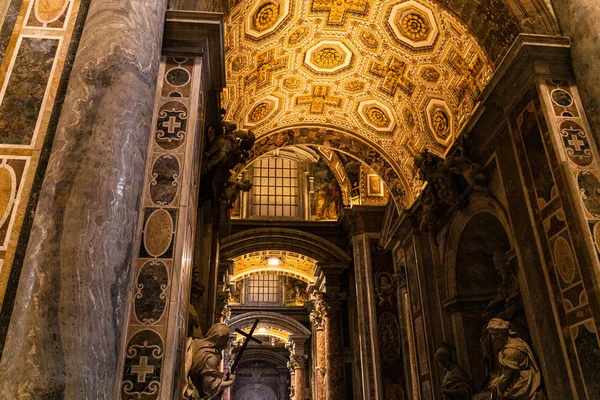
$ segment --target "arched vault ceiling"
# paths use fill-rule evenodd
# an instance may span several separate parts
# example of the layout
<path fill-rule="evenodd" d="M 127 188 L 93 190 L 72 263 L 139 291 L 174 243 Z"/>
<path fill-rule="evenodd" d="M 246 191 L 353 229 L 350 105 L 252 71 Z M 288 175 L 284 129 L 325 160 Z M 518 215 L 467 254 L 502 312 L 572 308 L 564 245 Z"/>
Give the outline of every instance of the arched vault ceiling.
<path fill-rule="evenodd" d="M 252 129 L 260 138 L 283 128 L 297 126 L 328 126 L 353 135 L 381 149 L 383 157 L 394 169 L 405 193 L 404 204 L 415 196 L 422 185 L 413 181 L 412 160 L 415 153 L 426 147 L 442 154 L 453 141 L 474 110 L 479 94 L 492 75 L 493 65 L 465 25 L 438 3 L 428 0 L 401 0 L 387 1 L 365 0 L 256 0 L 242 2 L 231 11 L 226 27 L 226 54 L 227 86 L 223 95 L 223 103 L 228 112 L 226 118 L 236 122 L 245 129 Z"/>

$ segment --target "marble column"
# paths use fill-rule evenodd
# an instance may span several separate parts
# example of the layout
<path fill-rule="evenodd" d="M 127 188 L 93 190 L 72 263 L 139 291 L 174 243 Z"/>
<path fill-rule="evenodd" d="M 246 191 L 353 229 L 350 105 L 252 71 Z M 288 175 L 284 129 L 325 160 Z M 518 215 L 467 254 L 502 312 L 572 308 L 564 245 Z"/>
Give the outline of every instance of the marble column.
<path fill-rule="evenodd" d="M 310 314 L 310 319 L 313 331 L 312 336 L 315 343 L 314 349 L 315 369 L 313 376 L 315 385 L 314 390 L 316 400 L 325 400 L 326 396 L 326 389 L 325 385 L 326 375 L 326 336 L 324 327 L 326 311 L 326 306 L 321 293 L 319 292 L 315 293 L 316 298 L 313 309 Z"/>
<path fill-rule="evenodd" d="M 291 361 L 287 365 L 290 372 L 290 384 L 289 388 L 290 390 L 290 398 L 291 400 L 295 400 L 296 399 L 295 394 L 296 390 L 295 389 L 296 382 L 295 381 L 295 369 Z"/>
<path fill-rule="evenodd" d="M 324 293 L 323 297 L 327 306 L 327 311 L 325 320 L 326 330 L 326 363 L 327 367 L 326 374 L 326 386 L 327 400 L 342 400 L 346 398 L 345 390 L 344 373 L 343 339 L 342 332 L 342 306 L 343 296 L 338 292 L 328 288 L 328 292 Z"/>
<path fill-rule="evenodd" d="M 571 38 L 571 53 L 574 71 L 578 82 L 578 86 L 587 116 L 597 143 L 600 144 L 600 68 L 600 31 L 598 27 L 600 23 L 600 8 L 597 0 L 551 0 L 563 34 Z"/>
<path fill-rule="evenodd" d="M 114 398 L 130 274 L 154 101 L 161 49 L 166 2 L 161 0 L 133 1 L 96 0 L 91 3 L 70 78 L 28 245 L 0 369 L 0 398 L 9 399 L 39 398 L 86 398 L 95 399 Z"/>
<path fill-rule="evenodd" d="M 294 370 L 294 390 L 295 388 L 294 400 L 305 400 L 306 396 L 306 373 L 307 355 L 294 355 L 290 357 L 292 366 Z"/>

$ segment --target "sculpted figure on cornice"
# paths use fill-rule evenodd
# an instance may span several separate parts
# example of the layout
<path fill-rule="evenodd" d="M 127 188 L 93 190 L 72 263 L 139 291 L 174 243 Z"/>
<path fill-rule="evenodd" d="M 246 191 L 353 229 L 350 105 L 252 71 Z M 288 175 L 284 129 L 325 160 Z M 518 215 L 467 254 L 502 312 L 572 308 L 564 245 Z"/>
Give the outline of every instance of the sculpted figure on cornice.
<path fill-rule="evenodd" d="M 436 223 L 439 211 L 447 209 L 447 207 L 439 208 L 444 205 L 460 210 L 466 206 L 468 196 L 474 191 L 487 194 L 486 182 L 488 177 L 482 172 L 481 166 L 468 158 L 463 144 L 464 139 L 455 145 L 454 151 L 449 154 L 445 160 L 426 149 L 414 157 L 414 164 L 418 172 L 419 179 L 428 183 L 421 197 L 421 202 L 423 210 L 419 227 L 421 231 L 435 231 Z"/>
<path fill-rule="evenodd" d="M 205 154 L 208 158 L 207 166 L 209 170 L 216 165 L 225 161 L 227 165 L 231 165 L 230 170 L 238 164 L 242 162 L 247 158 L 248 152 L 254 145 L 255 141 L 255 134 L 251 131 L 237 130 L 237 124 L 230 122 L 222 121 L 222 132 L 218 135 L 214 127 L 209 127 L 208 137 L 210 144 Z"/>
<path fill-rule="evenodd" d="M 419 178 L 423 181 L 427 182 L 431 189 L 431 193 L 440 201 L 456 209 L 464 208 L 465 202 L 463 198 L 459 196 L 458 189 L 453 176 L 445 166 L 442 158 L 430 152 L 426 149 L 414 157 L 414 163 L 419 173 Z"/>
<path fill-rule="evenodd" d="M 487 181 L 487 176 L 483 173 L 480 165 L 470 160 L 466 155 L 466 151 L 461 143 L 457 143 L 454 152 L 445 158 L 444 165 L 449 171 L 464 178 L 469 186 L 466 193 L 462 196 L 467 196 L 470 192 L 475 191 L 481 192 L 487 194 L 488 190 L 483 184 Z"/>

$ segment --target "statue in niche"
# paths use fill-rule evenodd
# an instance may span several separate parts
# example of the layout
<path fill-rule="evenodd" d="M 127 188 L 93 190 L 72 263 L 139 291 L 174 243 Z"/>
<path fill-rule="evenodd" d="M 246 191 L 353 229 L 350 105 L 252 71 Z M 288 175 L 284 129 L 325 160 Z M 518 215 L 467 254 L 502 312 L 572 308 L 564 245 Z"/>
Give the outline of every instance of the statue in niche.
<path fill-rule="evenodd" d="M 251 365 L 252 369 L 251 373 L 252 375 L 252 382 L 255 383 L 261 382 L 260 381 L 262 375 L 263 369 L 262 363 L 257 362 Z"/>
<path fill-rule="evenodd" d="M 445 374 L 443 382 L 440 390 L 443 400 L 471 400 L 473 392 L 473 387 L 471 379 L 464 369 L 452 361 L 452 353 L 453 347 L 445 343 L 435 352 L 435 357 L 439 365 L 444 368 Z"/>
<path fill-rule="evenodd" d="M 521 339 L 528 340 L 529 336 L 528 327 L 523 305 L 518 279 L 517 272 L 508 259 L 505 252 L 501 250 L 496 250 L 493 254 L 493 262 L 496 269 L 502 280 L 495 297 L 491 300 L 486 309 L 483 318 L 486 322 L 494 318 L 498 318 L 510 322 L 514 332 L 519 335 Z M 488 329 L 484 326 L 481 339 L 481 346 L 488 370 L 488 379 L 493 379 L 497 377 L 500 372 L 500 367 L 497 357 L 497 352 L 493 347 Z"/>
<path fill-rule="evenodd" d="M 481 165 L 470 160 L 466 155 L 466 151 L 461 143 L 457 143 L 456 147 L 453 154 L 447 156 L 444 162 L 445 167 L 451 172 L 464 178 L 469 186 L 469 190 L 463 196 L 467 196 L 470 192 L 475 191 L 487 194 L 488 189 L 482 185 L 486 183 L 487 177 L 482 171 Z"/>
<path fill-rule="evenodd" d="M 229 339 L 229 329 L 227 325 L 223 323 L 218 323 L 211 327 L 204 338 L 188 338 L 186 348 L 185 374 L 187 377 L 187 381 L 184 391 L 183 398 L 187 400 L 206 400 L 219 398 L 220 391 L 233 385 L 235 378 L 235 374 L 232 374 L 225 380 L 220 369 L 222 357 L 222 352 L 227 346 Z"/>
<path fill-rule="evenodd" d="M 500 374 L 491 381 L 490 388 L 495 399 L 504 400 L 542 400 L 546 399 L 541 387 L 542 379 L 541 372 L 534 355 L 528 344 L 520 338 L 518 334 L 510 329 L 511 325 L 508 321 L 498 318 L 494 318 L 488 323 L 487 328 L 491 336 L 494 349 L 498 352 L 498 359 L 501 369 Z"/>

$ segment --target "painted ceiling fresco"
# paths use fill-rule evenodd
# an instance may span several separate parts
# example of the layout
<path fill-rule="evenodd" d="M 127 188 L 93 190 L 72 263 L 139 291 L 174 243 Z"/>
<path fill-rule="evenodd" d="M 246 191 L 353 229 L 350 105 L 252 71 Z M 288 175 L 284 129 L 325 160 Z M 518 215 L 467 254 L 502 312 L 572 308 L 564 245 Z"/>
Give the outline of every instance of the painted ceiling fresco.
<path fill-rule="evenodd" d="M 240 2 L 229 15 L 226 30 L 226 56 L 227 86 L 223 94 L 223 105 L 228 111 L 226 119 L 234 121 L 245 129 L 252 129 L 260 138 L 282 129 L 297 127 L 323 126 L 338 130 L 383 150 L 384 156 L 404 179 L 408 198 L 414 199 L 421 187 L 412 171 L 412 160 L 415 153 L 425 148 L 443 154 L 474 111 L 479 94 L 493 74 L 493 65 L 464 24 L 436 2 L 425 0 L 391 1 L 357 0 L 256 0 Z"/>

